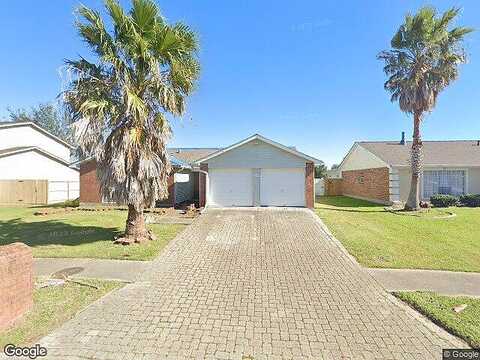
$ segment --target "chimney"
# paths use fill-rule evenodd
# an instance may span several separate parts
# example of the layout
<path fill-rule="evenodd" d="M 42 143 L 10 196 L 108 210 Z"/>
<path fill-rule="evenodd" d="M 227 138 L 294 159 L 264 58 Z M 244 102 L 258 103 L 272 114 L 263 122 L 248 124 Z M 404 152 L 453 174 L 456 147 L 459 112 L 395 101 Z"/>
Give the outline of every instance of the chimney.
<path fill-rule="evenodd" d="M 400 143 L 401 145 L 405 145 L 406 144 L 405 137 L 405 133 L 406 132 L 402 131 L 402 135 Z"/>

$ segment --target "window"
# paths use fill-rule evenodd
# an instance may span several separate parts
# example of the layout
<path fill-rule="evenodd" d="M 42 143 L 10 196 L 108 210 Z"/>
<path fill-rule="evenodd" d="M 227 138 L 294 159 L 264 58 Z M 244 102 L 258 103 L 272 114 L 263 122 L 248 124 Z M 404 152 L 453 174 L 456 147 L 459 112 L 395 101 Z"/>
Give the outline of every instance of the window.
<path fill-rule="evenodd" d="M 432 171 L 424 171 L 423 176 L 423 197 L 426 199 L 435 194 L 440 194 L 461 195 L 465 193 L 465 189 L 466 175 L 464 170 L 436 170 Z"/>

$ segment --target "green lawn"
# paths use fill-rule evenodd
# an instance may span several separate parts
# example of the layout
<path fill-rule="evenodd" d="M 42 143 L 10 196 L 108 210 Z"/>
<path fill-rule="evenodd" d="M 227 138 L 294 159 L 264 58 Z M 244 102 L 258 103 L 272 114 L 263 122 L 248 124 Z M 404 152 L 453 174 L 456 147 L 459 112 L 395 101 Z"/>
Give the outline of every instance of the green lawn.
<path fill-rule="evenodd" d="M 433 321 L 447 330 L 463 339 L 475 348 L 480 348 L 480 299 L 467 297 L 455 297 L 443 296 L 428 292 L 402 292 L 394 294 L 399 298 L 406 302 Z M 459 313 L 453 311 L 454 306 L 468 304 L 467 308 Z"/>
<path fill-rule="evenodd" d="M 480 208 L 465 208 L 431 209 L 428 213 L 421 216 L 414 216 L 410 213 L 395 214 L 385 211 L 383 206 L 360 200 L 340 196 L 338 197 L 321 197 L 317 199 L 316 212 L 334 234 L 354 257 L 365 267 L 435 269 L 457 271 L 480 272 Z M 458 216 L 448 219 L 436 219 L 432 216 L 445 216 L 447 211 L 453 212 Z"/>
<path fill-rule="evenodd" d="M 112 242 L 114 235 L 119 235 L 124 228 L 127 212 L 119 210 L 97 212 L 91 211 L 76 211 L 64 212 L 42 216 L 32 215 L 39 209 L 24 207 L 0 207 L 0 246 L 14 242 L 23 242 L 32 247 L 34 257 L 96 258 L 110 259 L 149 260 L 157 256 L 166 244 L 186 227 L 182 225 L 160 224 L 149 225 L 157 236 L 157 240 L 139 245 L 134 244 L 128 246 L 116 245 Z"/>
<path fill-rule="evenodd" d="M 34 290 L 34 306 L 18 323 L 18 324 L 5 332 L 0 333 L 0 349 L 3 349 L 5 345 L 10 343 L 19 346 L 30 345 L 40 338 L 46 335 L 56 328 L 75 316 L 80 310 L 107 293 L 122 286 L 119 282 L 88 279 L 83 282 L 97 286 L 99 289 L 84 286 L 69 282 L 62 286 L 42 288 Z"/>

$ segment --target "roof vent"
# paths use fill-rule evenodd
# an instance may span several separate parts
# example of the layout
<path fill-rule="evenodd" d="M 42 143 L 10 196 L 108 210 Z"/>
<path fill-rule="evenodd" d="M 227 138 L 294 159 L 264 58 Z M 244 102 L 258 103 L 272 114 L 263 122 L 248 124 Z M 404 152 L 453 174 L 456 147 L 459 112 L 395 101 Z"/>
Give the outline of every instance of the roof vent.
<path fill-rule="evenodd" d="M 402 131 L 402 135 L 400 143 L 401 145 L 405 145 L 406 144 L 405 137 L 405 133 L 406 132 Z"/>

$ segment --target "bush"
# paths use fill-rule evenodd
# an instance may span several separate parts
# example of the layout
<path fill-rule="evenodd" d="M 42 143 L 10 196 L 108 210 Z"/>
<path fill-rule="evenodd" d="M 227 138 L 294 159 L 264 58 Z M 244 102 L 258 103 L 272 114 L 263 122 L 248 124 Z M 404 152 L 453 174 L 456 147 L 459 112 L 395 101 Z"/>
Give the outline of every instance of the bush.
<path fill-rule="evenodd" d="M 446 207 L 455 206 L 458 204 L 458 200 L 455 196 L 451 195 L 441 194 L 438 194 L 431 196 L 430 201 L 433 206 L 438 207 Z"/>
<path fill-rule="evenodd" d="M 77 207 L 80 205 L 79 198 L 77 198 L 73 200 L 67 200 L 63 202 L 59 203 L 55 203 L 47 206 L 45 207 L 58 208 Z"/>
<path fill-rule="evenodd" d="M 462 205 L 469 207 L 480 207 L 480 194 L 468 194 L 460 196 L 459 200 Z"/>

